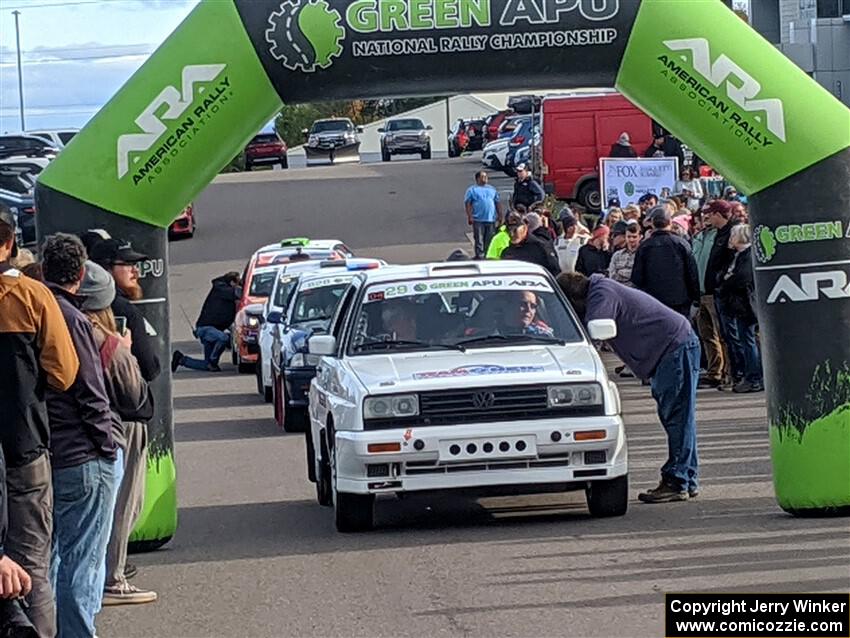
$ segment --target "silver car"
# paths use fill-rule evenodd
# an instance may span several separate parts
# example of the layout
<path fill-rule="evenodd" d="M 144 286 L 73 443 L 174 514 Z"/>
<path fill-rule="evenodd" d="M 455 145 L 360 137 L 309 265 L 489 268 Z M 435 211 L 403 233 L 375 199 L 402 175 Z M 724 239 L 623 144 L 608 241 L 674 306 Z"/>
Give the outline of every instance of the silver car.
<path fill-rule="evenodd" d="M 401 154 L 419 154 L 422 159 L 431 159 L 431 142 L 430 133 L 432 126 L 424 124 L 423 120 L 416 118 L 399 118 L 389 120 L 383 128 L 377 129 L 381 136 L 381 152 L 382 160 L 386 162 L 391 161 L 392 155 Z"/>

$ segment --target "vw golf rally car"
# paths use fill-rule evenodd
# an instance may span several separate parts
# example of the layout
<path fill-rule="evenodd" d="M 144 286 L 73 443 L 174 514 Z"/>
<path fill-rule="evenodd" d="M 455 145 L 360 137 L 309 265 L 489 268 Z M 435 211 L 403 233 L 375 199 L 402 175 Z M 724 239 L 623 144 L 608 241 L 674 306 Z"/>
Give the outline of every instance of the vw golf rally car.
<path fill-rule="evenodd" d="M 627 449 L 617 388 L 609 381 L 598 354 L 553 279 L 539 267 L 525 262 L 479 262 L 386 267 L 357 274 L 345 293 L 328 334 L 313 334 L 308 341 L 309 354 L 322 356 L 310 388 L 309 413 L 311 429 L 308 449 L 320 504 L 334 506 L 337 530 L 350 532 L 372 528 L 375 496 L 421 491 L 468 489 L 478 492 L 500 487 L 585 489 L 590 513 L 596 516 L 623 515 L 627 507 Z M 611 338 L 617 327 L 609 321 L 591 326 L 594 338 Z"/>

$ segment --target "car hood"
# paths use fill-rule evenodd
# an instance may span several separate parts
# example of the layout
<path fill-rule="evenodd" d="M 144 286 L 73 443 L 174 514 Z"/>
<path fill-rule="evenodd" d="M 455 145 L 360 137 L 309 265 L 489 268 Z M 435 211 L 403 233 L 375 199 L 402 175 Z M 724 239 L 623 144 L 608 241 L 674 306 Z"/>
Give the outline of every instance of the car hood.
<path fill-rule="evenodd" d="M 439 351 L 400 353 L 349 357 L 347 361 L 353 372 L 370 393 L 388 393 L 410 391 L 422 391 L 462 386 L 478 387 L 586 381 L 594 381 L 598 375 L 595 360 L 588 344 L 570 344 L 566 346 L 528 346 L 479 349 L 470 349 L 465 352 Z"/>

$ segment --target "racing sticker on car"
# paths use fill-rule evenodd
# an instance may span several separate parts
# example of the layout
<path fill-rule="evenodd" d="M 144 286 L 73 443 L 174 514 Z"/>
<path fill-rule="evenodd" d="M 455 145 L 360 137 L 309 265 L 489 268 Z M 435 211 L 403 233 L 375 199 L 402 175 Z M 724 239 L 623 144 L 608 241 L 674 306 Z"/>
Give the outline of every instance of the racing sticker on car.
<path fill-rule="evenodd" d="M 509 374 L 516 374 L 544 372 L 544 366 L 507 366 L 496 364 L 474 364 L 472 365 L 466 365 L 447 370 L 428 371 L 412 374 L 413 380 L 434 379 Z"/>
<path fill-rule="evenodd" d="M 529 277 L 499 277 L 452 279 L 432 279 L 390 284 L 371 286 L 365 302 L 381 301 L 389 299 L 434 293 L 473 290 L 536 290 L 546 292 L 553 292 L 550 286 L 543 278 Z"/>
<path fill-rule="evenodd" d="M 332 286 L 335 285 L 348 283 L 351 279 L 342 277 L 328 277 L 306 282 L 303 283 L 301 289 L 303 291 Z"/>

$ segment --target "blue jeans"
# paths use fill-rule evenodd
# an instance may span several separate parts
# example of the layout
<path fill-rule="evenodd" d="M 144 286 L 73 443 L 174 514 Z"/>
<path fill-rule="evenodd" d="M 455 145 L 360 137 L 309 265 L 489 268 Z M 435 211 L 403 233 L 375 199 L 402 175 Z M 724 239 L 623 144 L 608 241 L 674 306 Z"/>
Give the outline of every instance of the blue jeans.
<path fill-rule="evenodd" d="M 184 355 L 181 365 L 191 369 L 200 370 L 207 370 L 209 365 L 218 366 L 220 358 L 226 348 L 229 338 L 226 333 L 211 326 L 198 326 L 195 331 L 195 335 L 201 343 L 204 349 L 204 361 Z"/>
<path fill-rule="evenodd" d="M 474 252 L 474 259 L 484 259 L 490 244 L 496 232 L 496 226 L 495 222 L 485 222 L 473 221 Z"/>
<path fill-rule="evenodd" d="M 54 507 L 54 535 L 51 578 L 56 595 L 58 638 L 80 638 L 93 636 L 95 632 L 94 620 L 101 607 L 105 576 L 105 553 L 111 530 L 116 489 L 116 461 L 99 458 L 74 467 L 53 469 Z"/>
<path fill-rule="evenodd" d="M 729 356 L 729 363 L 730 373 L 734 380 L 743 379 L 745 366 L 738 330 L 738 324 L 736 318 L 729 313 L 724 306 L 716 294 L 714 297 L 718 319 L 720 335 L 726 347 L 726 350 Z"/>
<path fill-rule="evenodd" d="M 700 357 L 700 343 L 695 334 L 688 341 L 665 355 L 659 363 L 651 380 L 652 397 L 657 401 L 658 415 L 668 437 L 668 457 L 661 469 L 662 481 L 680 490 L 695 490 L 698 486 L 698 459 L 695 416 L 697 385 L 699 379 Z"/>
<path fill-rule="evenodd" d="M 755 332 L 756 332 L 757 323 L 748 324 L 743 319 L 737 318 L 735 320 L 738 337 L 739 350 L 743 363 L 743 378 L 747 381 L 754 384 L 763 384 L 763 377 L 760 352 Z"/>

